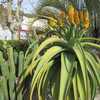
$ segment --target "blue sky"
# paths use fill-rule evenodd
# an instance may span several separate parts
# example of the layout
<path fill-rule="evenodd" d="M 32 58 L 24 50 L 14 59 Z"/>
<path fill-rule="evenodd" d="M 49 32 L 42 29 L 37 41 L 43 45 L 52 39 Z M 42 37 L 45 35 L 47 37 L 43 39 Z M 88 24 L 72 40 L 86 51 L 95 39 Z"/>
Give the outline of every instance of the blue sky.
<path fill-rule="evenodd" d="M 23 8 L 24 12 L 28 12 L 29 13 L 34 12 L 34 9 L 38 3 L 39 0 L 23 0 L 22 6 L 22 10 Z M 15 8 L 16 6 L 16 1 L 18 0 L 13 0 L 14 6 Z"/>
<path fill-rule="evenodd" d="M 39 1 L 40 0 L 23 0 L 22 7 L 23 11 L 29 13 L 34 12 L 34 7 L 35 9 L 37 5 Z M 18 0 L 13 0 L 13 8 L 16 8 L 16 1 Z M 4 0 L 0 0 L 0 2 L 2 1 L 6 1 Z"/>

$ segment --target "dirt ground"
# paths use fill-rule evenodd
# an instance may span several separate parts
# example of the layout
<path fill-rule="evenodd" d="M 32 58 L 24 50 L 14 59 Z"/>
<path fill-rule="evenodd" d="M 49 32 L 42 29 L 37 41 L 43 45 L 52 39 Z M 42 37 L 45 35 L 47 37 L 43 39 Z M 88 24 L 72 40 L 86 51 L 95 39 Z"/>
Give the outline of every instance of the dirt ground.
<path fill-rule="evenodd" d="M 97 94 L 96 98 L 93 100 L 100 100 L 100 94 Z"/>

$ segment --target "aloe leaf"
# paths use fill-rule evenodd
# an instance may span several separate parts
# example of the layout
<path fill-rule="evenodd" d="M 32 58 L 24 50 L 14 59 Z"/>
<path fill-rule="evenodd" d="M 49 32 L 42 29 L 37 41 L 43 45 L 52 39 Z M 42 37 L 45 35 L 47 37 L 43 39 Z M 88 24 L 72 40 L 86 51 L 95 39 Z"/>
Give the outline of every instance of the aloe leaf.
<path fill-rule="evenodd" d="M 48 71 L 53 64 L 53 61 L 49 61 L 51 62 L 48 62 L 42 70 L 43 70 L 43 74 L 42 72 L 41 75 L 39 78 L 38 85 L 39 83 L 38 88 L 38 94 L 40 98 L 40 99 L 38 100 L 42 100 L 41 98 L 43 98 L 43 100 L 46 98 L 43 97 L 46 96 L 42 93 L 43 89 L 42 91 L 43 87 L 42 87 L 44 79 L 46 72 L 48 72 Z M 41 94 L 42 94 L 42 95 L 41 96 Z"/>
<path fill-rule="evenodd" d="M 14 59 L 13 48 L 11 47 L 9 47 L 7 51 L 8 55 L 8 64 L 10 73 L 9 78 L 9 88 L 10 98 L 11 100 L 15 100 L 15 85 L 16 81 L 15 68 Z"/>
<path fill-rule="evenodd" d="M 43 100 L 41 99 L 45 100 L 43 99 L 44 97 L 45 96 L 41 95 L 41 89 L 44 76 L 49 67 L 51 66 L 53 62 L 50 62 L 48 63 L 42 67 L 36 78 L 36 81 L 34 83 L 36 82 L 37 83 L 38 93 L 39 100 Z"/>
<path fill-rule="evenodd" d="M 0 100 L 5 100 L 4 97 L 1 87 L 0 89 Z"/>
<path fill-rule="evenodd" d="M 86 46 L 93 47 L 99 49 L 100 49 L 100 45 L 98 44 L 93 43 L 89 42 L 84 42 L 80 44 L 84 45 L 82 46 Z"/>
<path fill-rule="evenodd" d="M 58 46 L 55 46 L 51 48 L 47 50 L 47 51 L 42 58 L 37 67 L 35 71 L 34 75 L 32 79 L 31 87 L 31 91 L 30 100 L 32 99 L 32 96 L 35 85 L 37 81 L 37 78 L 36 78 L 38 74 L 41 70 L 44 65 L 45 67 L 45 63 L 46 65 L 51 59 L 64 50 L 63 48 L 62 50 L 62 48 Z"/>
<path fill-rule="evenodd" d="M 36 66 L 37 66 L 38 63 L 40 59 L 41 58 L 37 59 L 34 63 L 33 65 L 33 63 L 29 65 L 27 70 L 24 70 L 23 74 L 22 72 L 21 74 L 19 82 L 19 85 L 17 89 L 18 91 L 21 87 L 22 83 L 25 79 L 27 76 L 28 75 L 31 73 L 32 73 L 32 69 Z"/>
<path fill-rule="evenodd" d="M 8 100 L 9 97 L 8 94 L 7 81 L 7 80 L 4 76 L 3 81 L 3 86 L 5 99 Z"/>
<path fill-rule="evenodd" d="M 61 57 L 61 69 L 60 82 L 60 87 L 59 96 L 59 100 L 64 100 L 66 93 L 66 86 L 68 79 L 69 74 L 66 68 L 65 62 L 64 59 L 64 54 L 62 52 Z"/>
<path fill-rule="evenodd" d="M 88 89 L 88 100 L 91 100 L 92 95 L 91 97 L 91 93 L 92 89 L 91 91 L 91 85 L 89 77 L 87 77 L 88 85 L 87 83 Z"/>
<path fill-rule="evenodd" d="M 97 54 L 93 53 L 91 53 L 95 60 L 96 60 L 97 64 L 100 65 L 100 60 L 99 56 Z M 100 67 L 99 65 L 98 68 L 99 70 L 100 68 Z"/>
<path fill-rule="evenodd" d="M 90 84 L 91 82 L 90 87 L 91 91 L 90 89 L 91 96 L 91 99 L 89 100 L 94 100 L 96 94 L 96 90 L 97 86 L 95 81 L 96 81 L 94 77 L 91 76 L 90 78 L 89 76 Z"/>
<path fill-rule="evenodd" d="M 86 57 L 90 64 L 92 68 L 94 73 L 99 85 L 100 85 L 100 72 L 98 70 L 98 66 L 99 66 L 94 58 L 90 53 L 86 52 L 84 53 L 86 53 Z"/>
<path fill-rule="evenodd" d="M 78 94 L 77 81 L 77 76 L 75 75 L 73 79 L 73 88 L 74 96 L 74 100 L 78 100 L 79 97 Z"/>
<path fill-rule="evenodd" d="M 60 84 L 60 73 L 59 72 L 55 75 L 57 75 L 52 81 L 52 85 L 51 83 L 52 87 L 51 85 L 52 98 L 55 100 L 58 100 L 59 96 L 59 92 Z"/>
<path fill-rule="evenodd" d="M 52 65 L 52 66 L 48 67 L 48 69 L 45 75 L 44 80 L 43 80 L 43 84 L 42 84 L 42 93 L 43 93 L 43 95 L 46 95 L 47 94 L 48 86 L 50 81 L 50 91 L 51 91 L 51 94 L 53 97 L 52 97 L 54 100 L 57 99 L 58 96 L 58 90 L 59 90 L 59 82 L 58 81 L 59 78 L 58 77 L 59 77 L 59 74 L 58 73 L 59 73 L 59 71 L 57 71 L 57 68 L 56 68 L 57 66 L 55 66 L 55 64 Z M 57 84 L 56 84 L 57 81 Z M 53 61 L 54 62 L 54 61 Z M 57 72 L 56 71 L 57 71 Z M 55 73 L 56 72 L 56 73 Z M 56 84 L 56 85 L 55 84 Z"/>
<path fill-rule="evenodd" d="M 0 100 L 5 100 L 4 96 L 3 83 L 3 79 L 1 75 L 0 78 Z"/>
<path fill-rule="evenodd" d="M 0 82 L 0 92 L 2 92 L 1 95 L 2 93 L 1 97 L 5 99 L 4 100 L 6 99 L 7 100 L 9 99 L 8 94 L 7 81 L 5 77 L 3 75 L 0 80 L 1 84 Z"/>
<path fill-rule="evenodd" d="M 82 82 L 83 82 L 83 81 L 80 75 L 78 73 L 77 76 L 77 83 L 78 91 L 80 98 L 80 100 L 87 100 L 85 96 L 86 95 L 85 92 L 84 86 Z"/>
<path fill-rule="evenodd" d="M 68 94 L 68 90 L 69 90 L 72 79 L 72 75 L 73 75 L 73 68 L 75 68 L 73 67 L 73 62 L 70 62 L 69 64 L 68 63 L 66 64 L 66 62 L 65 59 L 67 60 L 69 60 L 67 57 L 65 57 L 65 53 L 63 53 L 61 54 L 61 74 L 60 74 L 61 76 L 60 76 L 60 92 L 59 92 L 59 100 L 64 100 L 66 96 L 66 94 Z M 67 71 L 67 66 L 70 66 L 70 63 L 72 63 L 72 66 L 70 67 L 70 72 Z M 65 58 L 64 57 L 65 57 Z M 69 61 L 68 61 L 69 62 Z"/>
<path fill-rule="evenodd" d="M 10 46 L 7 50 L 8 58 L 9 70 L 11 75 L 14 76 L 15 76 L 15 66 L 14 59 L 13 48 L 11 47 Z"/>
<path fill-rule="evenodd" d="M 26 56 L 28 57 L 24 57 L 24 70 L 27 70 L 27 68 L 30 64 L 32 62 L 33 54 L 34 56 L 34 51 L 32 52 L 31 53 Z"/>
<path fill-rule="evenodd" d="M 42 84 L 45 74 L 45 70 L 42 74 L 41 72 L 41 76 L 38 78 L 37 85 L 38 96 L 38 100 L 45 100 L 45 95 L 40 95 L 42 94 L 41 91 Z"/>
<path fill-rule="evenodd" d="M 24 53 L 25 52 L 21 51 L 19 53 L 18 61 L 19 59 L 18 64 L 18 79 L 19 77 L 23 71 L 24 67 Z M 17 99 L 20 100 L 22 100 L 23 97 L 22 90 L 20 90 L 17 95 Z"/>
<path fill-rule="evenodd" d="M 70 100 L 70 96 L 68 95 L 66 98 L 66 100 Z"/>
<path fill-rule="evenodd" d="M 36 51 L 33 49 L 37 49 L 35 47 L 37 44 L 36 40 L 35 42 L 34 42 L 31 44 L 29 46 L 25 54 L 25 60 L 26 58 L 30 52 L 30 51 L 32 48 L 34 53 Z"/>
<path fill-rule="evenodd" d="M 100 38 L 88 37 L 84 37 L 80 39 L 85 41 L 88 40 L 92 40 L 95 41 L 93 40 L 98 41 L 100 42 Z"/>
<path fill-rule="evenodd" d="M 45 46 L 48 46 L 54 43 L 59 43 L 57 44 L 65 45 L 67 43 L 65 41 L 60 39 L 57 37 L 53 37 L 49 38 L 42 43 L 39 47 L 34 55 L 33 60 L 33 62 L 35 58 L 36 60 L 36 58 L 43 49 L 47 47 Z"/>
<path fill-rule="evenodd" d="M 88 98 L 87 87 L 88 89 L 87 84 L 87 75 L 86 64 L 86 60 L 85 55 L 83 50 L 79 44 L 78 44 L 76 45 L 75 45 L 73 49 L 75 52 L 77 57 L 80 64 L 81 69 L 83 78 L 84 79 L 84 83 L 83 83 L 85 87 L 85 98 L 83 99 L 87 100 Z M 78 77 L 78 79 L 79 79 L 79 78 Z"/>
<path fill-rule="evenodd" d="M 59 90 L 60 90 L 60 69 L 56 69 L 59 68 L 60 66 L 57 64 L 54 65 L 55 68 L 54 69 L 52 68 L 52 71 L 54 72 L 53 74 L 51 72 L 52 75 L 50 80 L 50 90 L 51 90 L 51 95 L 52 95 L 52 98 L 53 100 L 58 100 L 59 97 Z M 56 67 L 58 67 L 56 68 Z"/>
<path fill-rule="evenodd" d="M 18 76 L 20 76 L 24 69 L 24 53 L 25 52 L 21 51 L 19 53 L 19 59 L 18 63 L 19 65 L 18 72 Z"/>
<path fill-rule="evenodd" d="M 87 67 L 89 80 L 91 84 L 90 83 L 91 95 L 91 100 L 95 100 L 94 99 L 96 93 L 96 89 L 97 85 L 96 86 L 97 82 L 96 84 L 96 78 L 90 64 L 89 63 L 88 61 L 87 63 Z"/>
<path fill-rule="evenodd" d="M 18 60 L 18 53 L 15 49 L 14 52 L 14 61 L 17 66 Z"/>

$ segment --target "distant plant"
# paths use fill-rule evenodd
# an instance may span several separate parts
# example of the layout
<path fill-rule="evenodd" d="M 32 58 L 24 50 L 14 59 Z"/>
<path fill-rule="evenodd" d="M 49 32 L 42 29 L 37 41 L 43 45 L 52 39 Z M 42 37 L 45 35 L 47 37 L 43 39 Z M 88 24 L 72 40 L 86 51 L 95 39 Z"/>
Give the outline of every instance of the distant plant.
<path fill-rule="evenodd" d="M 19 78 L 23 71 L 24 71 L 25 67 L 27 67 L 31 59 L 31 55 L 29 59 L 29 56 L 27 57 L 25 57 L 25 51 L 17 50 L 12 47 L 9 45 L 7 46 L 6 44 L 7 48 L 5 48 L 6 52 L 4 51 L 0 51 L 0 100 L 23 100 L 25 95 L 27 99 L 26 92 L 28 87 L 23 90 L 21 88 L 18 92 L 17 90 L 18 84 L 19 86 L 18 82 Z M 24 85 L 25 87 L 25 82 Z"/>

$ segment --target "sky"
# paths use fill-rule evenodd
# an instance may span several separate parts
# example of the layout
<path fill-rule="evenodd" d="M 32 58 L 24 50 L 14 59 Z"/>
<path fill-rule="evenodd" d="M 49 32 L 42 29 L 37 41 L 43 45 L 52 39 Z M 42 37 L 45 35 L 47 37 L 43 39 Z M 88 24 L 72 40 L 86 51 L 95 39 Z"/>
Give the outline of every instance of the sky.
<path fill-rule="evenodd" d="M 38 6 L 39 0 L 23 0 L 22 6 L 22 10 L 27 13 L 34 13 L 34 8 L 36 8 L 37 4 Z M 18 0 L 13 0 L 13 7 L 15 10 L 16 6 L 16 1 Z M 0 0 L 0 2 L 2 1 L 6 1 L 4 0 Z"/>
<path fill-rule="evenodd" d="M 34 7 L 35 9 L 37 5 L 39 0 L 23 0 L 22 7 L 23 11 L 27 13 L 34 13 Z M 16 7 L 16 1 L 18 0 L 13 0 L 14 6 L 12 7 Z"/>

